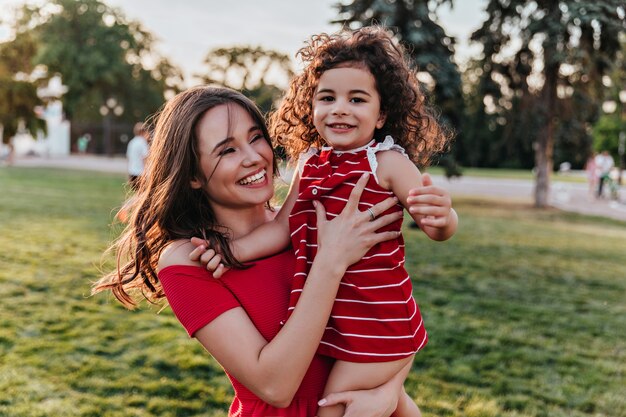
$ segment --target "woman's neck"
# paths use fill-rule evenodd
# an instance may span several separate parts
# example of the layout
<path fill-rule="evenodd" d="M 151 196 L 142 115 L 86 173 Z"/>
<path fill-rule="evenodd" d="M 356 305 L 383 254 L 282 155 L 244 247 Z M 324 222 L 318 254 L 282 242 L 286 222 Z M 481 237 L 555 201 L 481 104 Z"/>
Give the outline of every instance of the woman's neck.
<path fill-rule="evenodd" d="M 261 225 L 272 219 L 272 214 L 264 204 L 247 208 L 237 207 L 229 208 L 221 207 L 215 211 L 217 222 L 231 231 L 233 239 L 237 239 L 248 234 Z"/>

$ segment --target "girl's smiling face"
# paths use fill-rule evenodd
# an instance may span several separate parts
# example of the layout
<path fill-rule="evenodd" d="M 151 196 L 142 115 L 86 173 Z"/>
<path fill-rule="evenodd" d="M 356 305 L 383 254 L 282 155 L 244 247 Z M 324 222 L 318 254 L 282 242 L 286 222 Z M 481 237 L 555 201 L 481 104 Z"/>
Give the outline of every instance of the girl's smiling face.
<path fill-rule="evenodd" d="M 375 129 L 381 129 L 385 122 L 385 117 L 380 108 L 380 96 L 377 90 L 375 79 L 369 70 L 360 66 L 353 67 L 340 67 L 327 70 L 320 77 L 313 99 L 313 123 L 321 137 L 325 140 L 328 145 L 338 150 L 348 150 L 357 148 L 365 145 L 373 139 Z"/>

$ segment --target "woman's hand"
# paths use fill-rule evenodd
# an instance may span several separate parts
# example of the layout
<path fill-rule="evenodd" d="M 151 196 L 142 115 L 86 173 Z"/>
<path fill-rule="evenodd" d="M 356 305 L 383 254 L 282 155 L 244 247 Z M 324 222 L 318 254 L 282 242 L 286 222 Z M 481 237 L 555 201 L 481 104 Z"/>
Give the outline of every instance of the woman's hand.
<path fill-rule="evenodd" d="M 344 417 L 388 417 L 395 411 L 398 403 L 398 395 L 390 395 L 387 390 L 380 388 L 375 388 L 368 390 L 364 390 L 348 391 L 330 394 L 324 398 L 318 403 L 321 407 L 342 404 L 345 406 Z"/>
<path fill-rule="evenodd" d="M 389 198 L 371 208 L 372 216 L 369 210 L 363 212 L 358 209 L 359 200 L 366 185 L 369 174 L 364 174 L 357 182 L 342 212 L 332 220 L 327 220 L 325 210 L 322 204 L 316 201 L 313 202 L 317 216 L 318 238 L 318 256 L 322 255 L 324 260 L 346 268 L 362 258 L 368 250 L 378 243 L 398 237 L 399 232 L 391 231 L 376 233 L 378 229 L 402 218 L 402 212 L 397 212 L 376 218 L 376 213 L 381 213 L 394 206 L 397 202 L 397 198 Z"/>

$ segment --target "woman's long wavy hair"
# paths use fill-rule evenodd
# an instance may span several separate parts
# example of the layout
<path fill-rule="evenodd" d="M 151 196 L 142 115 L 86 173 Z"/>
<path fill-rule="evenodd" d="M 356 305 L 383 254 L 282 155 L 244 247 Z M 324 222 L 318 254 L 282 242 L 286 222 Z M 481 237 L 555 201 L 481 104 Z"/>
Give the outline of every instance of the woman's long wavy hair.
<path fill-rule="evenodd" d="M 137 305 L 136 293 L 141 293 L 148 301 L 155 301 L 164 295 L 156 273 L 158 260 L 162 250 L 171 242 L 178 239 L 188 239 L 194 236 L 204 237 L 212 247 L 219 248 L 227 265 L 242 267 L 233 257 L 228 244 L 229 236 L 228 230 L 217 222 L 205 190 L 191 188 L 191 180 L 198 179 L 205 184 L 208 180 L 203 174 L 200 164 L 199 139 L 197 135 L 196 126 L 207 111 L 221 105 L 238 105 L 248 112 L 261 129 L 269 144 L 270 138 L 263 116 L 253 102 L 240 93 L 226 88 L 196 87 L 179 94 L 170 100 L 154 118 L 156 122 L 145 173 L 141 179 L 128 225 L 120 237 L 109 249 L 117 254 L 117 267 L 94 284 L 92 293 L 110 289 L 117 299 L 129 309 Z M 277 175 L 277 165 L 274 160 L 274 175 Z"/>
<path fill-rule="evenodd" d="M 364 68 L 370 71 L 374 78 L 381 102 L 381 110 L 386 116 L 385 126 L 375 131 L 374 138 L 381 142 L 386 135 L 391 135 L 397 144 L 403 147 L 412 160 L 419 166 L 427 166 L 434 156 L 446 150 L 452 134 L 438 123 L 432 110 L 426 104 L 425 97 L 404 48 L 396 41 L 391 33 L 379 26 L 369 26 L 353 31 L 343 31 L 332 35 L 324 34 L 314 35 L 297 54 L 305 66 L 304 72 L 293 78 L 288 91 L 279 108 L 270 117 L 270 132 L 275 141 L 284 147 L 290 157 L 294 158 L 312 147 L 317 148 L 327 145 L 314 126 L 312 102 L 321 75 L 327 70 L 342 67 Z"/>

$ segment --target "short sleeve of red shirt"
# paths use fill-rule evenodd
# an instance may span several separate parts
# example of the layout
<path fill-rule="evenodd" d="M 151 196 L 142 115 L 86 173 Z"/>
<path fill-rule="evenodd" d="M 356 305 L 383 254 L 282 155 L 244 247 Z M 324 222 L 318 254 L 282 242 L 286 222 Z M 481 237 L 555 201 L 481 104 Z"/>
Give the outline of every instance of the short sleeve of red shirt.
<path fill-rule="evenodd" d="M 207 271 L 202 267 L 179 265 L 174 265 L 165 268 L 159 272 L 158 276 L 169 304 L 178 319 L 191 337 L 200 329 L 226 311 L 241 305 L 234 295 Z"/>

